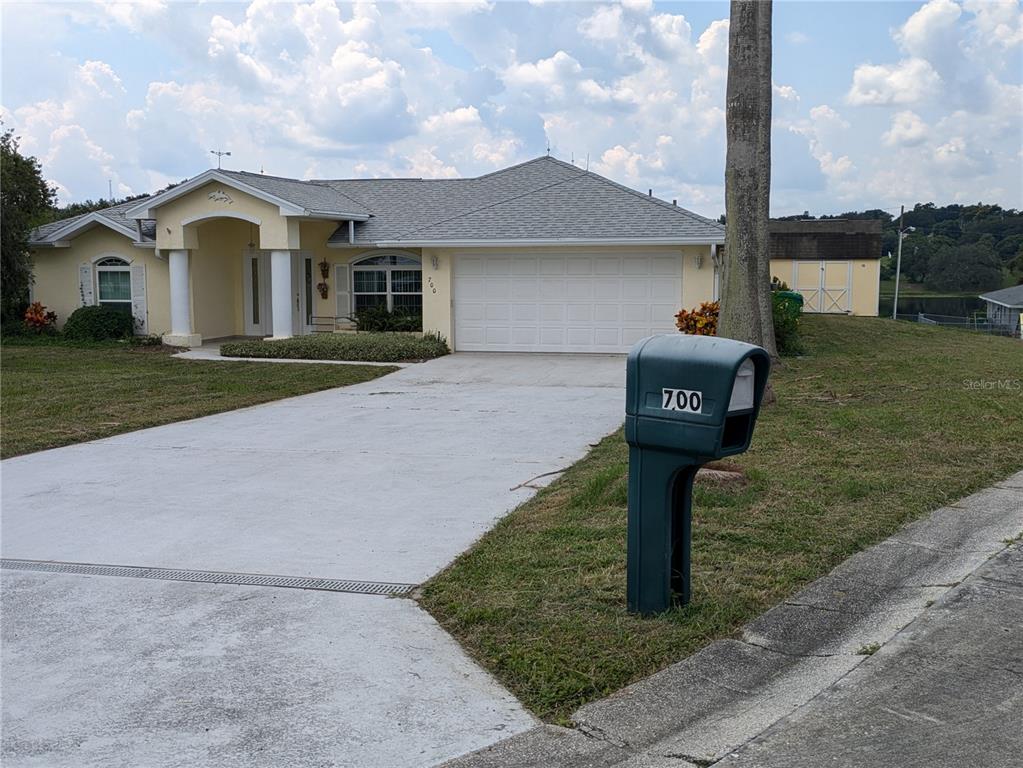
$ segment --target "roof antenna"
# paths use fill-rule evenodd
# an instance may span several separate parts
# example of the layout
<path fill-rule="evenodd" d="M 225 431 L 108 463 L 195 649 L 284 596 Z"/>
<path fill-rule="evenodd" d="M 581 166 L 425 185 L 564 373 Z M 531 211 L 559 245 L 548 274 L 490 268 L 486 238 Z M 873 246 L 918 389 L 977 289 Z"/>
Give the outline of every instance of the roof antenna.
<path fill-rule="evenodd" d="M 222 169 L 221 168 L 221 164 L 222 158 L 226 156 L 230 157 L 232 152 L 228 151 L 210 150 L 210 153 L 218 157 L 218 170 Z"/>

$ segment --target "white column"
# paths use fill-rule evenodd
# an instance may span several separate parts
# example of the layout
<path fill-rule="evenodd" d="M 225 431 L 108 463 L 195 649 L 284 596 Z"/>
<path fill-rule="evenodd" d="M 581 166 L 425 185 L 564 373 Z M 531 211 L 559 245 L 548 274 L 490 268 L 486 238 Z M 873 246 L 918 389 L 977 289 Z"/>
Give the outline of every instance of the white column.
<path fill-rule="evenodd" d="M 187 249 L 169 251 L 169 269 L 171 324 L 170 332 L 163 337 L 164 343 L 173 346 L 191 347 L 201 345 L 201 335 L 192 332 L 190 298 L 189 253 Z"/>
<path fill-rule="evenodd" d="M 288 338 L 293 335 L 292 290 L 292 255 L 290 250 L 272 250 L 271 255 L 271 294 L 273 339 Z"/>
<path fill-rule="evenodd" d="M 170 299 L 171 309 L 171 335 L 179 336 L 188 336 L 191 332 L 190 304 L 189 291 L 190 282 L 189 273 L 189 254 L 187 250 L 170 250 L 169 257 Z"/>

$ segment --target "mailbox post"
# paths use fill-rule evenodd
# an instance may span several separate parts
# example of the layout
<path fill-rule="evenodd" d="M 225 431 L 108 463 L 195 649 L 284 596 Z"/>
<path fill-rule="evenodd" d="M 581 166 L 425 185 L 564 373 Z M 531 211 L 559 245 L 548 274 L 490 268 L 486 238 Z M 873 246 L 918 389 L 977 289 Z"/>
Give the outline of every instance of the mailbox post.
<path fill-rule="evenodd" d="M 627 363 L 627 396 L 625 434 L 629 445 L 627 602 L 629 611 L 644 614 L 660 613 L 675 604 L 684 605 L 690 600 L 691 505 L 693 481 L 700 466 L 712 460 L 744 452 L 748 449 L 770 369 L 770 358 L 766 351 L 755 345 L 715 337 L 668 334 L 645 338 L 631 349 Z"/>

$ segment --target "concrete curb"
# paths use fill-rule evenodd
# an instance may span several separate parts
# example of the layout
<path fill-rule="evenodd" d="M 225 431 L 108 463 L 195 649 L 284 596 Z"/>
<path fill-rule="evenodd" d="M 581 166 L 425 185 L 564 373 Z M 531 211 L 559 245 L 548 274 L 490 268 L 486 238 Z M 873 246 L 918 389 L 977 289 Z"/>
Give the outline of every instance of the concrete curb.
<path fill-rule="evenodd" d="M 717 641 L 694 655 L 608 697 L 580 708 L 573 716 L 576 730 L 541 726 L 485 749 L 444 764 L 445 768 L 496 768 L 500 766 L 609 766 L 658 768 L 662 766 L 707 766 L 727 756 L 837 683 L 1006 547 L 1008 541 L 1023 533 L 1023 476 L 1022 472 L 912 523 L 888 539 L 848 559 L 836 569 L 747 625 L 740 638 Z"/>
<path fill-rule="evenodd" d="M 245 362 L 311 364 L 344 365 L 350 365 L 403 368 L 417 363 L 388 363 L 369 361 L 351 361 L 329 360 L 270 358 L 248 357 L 228 357 L 222 356 L 218 353 L 200 348 L 174 354 L 173 357 L 189 360 L 224 362 Z"/>

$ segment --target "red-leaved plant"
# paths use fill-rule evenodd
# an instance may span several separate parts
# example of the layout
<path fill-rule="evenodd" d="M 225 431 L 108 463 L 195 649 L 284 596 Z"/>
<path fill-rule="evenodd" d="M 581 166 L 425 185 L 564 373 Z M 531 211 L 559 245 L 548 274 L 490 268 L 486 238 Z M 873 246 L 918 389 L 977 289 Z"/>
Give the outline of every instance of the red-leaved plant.
<path fill-rule="evenodd" d="M 697 309 L 691 310 L 682 309 L 676 316 L 676 326 L 680 332 L 691 335 L 706 335 L 711 336 L 716 335 L 720 306 L 718 301 L 701 303 Z"/>
<path fill-rule="evenodd" d="M 37 301 L 30 304 L 26 310 L 24 316 L 24 321 L 27 328 L 38 333 L 43 333 L 52 330 L 55 326 L 57 315 L 54 311 L 47 311 L 44 305 Z"/>

